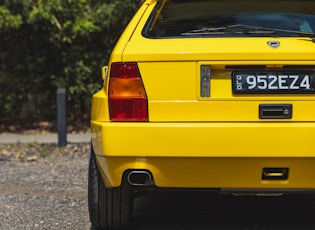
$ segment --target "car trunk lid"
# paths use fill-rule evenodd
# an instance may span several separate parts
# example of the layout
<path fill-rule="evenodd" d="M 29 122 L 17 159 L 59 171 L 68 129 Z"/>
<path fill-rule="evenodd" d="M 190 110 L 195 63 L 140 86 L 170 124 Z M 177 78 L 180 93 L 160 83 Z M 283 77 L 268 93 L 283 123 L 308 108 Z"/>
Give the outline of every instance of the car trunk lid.
<path fill-rule="evenodd" d="M 243 74 L 254 74 L 267 75 L 271 73 L 281 75 L 287 75 L 288 79 L 295 75 L 302 74 L 302 76 L 309 74 L 310 86 L 314 87 L 315 55 L 315 45 L 310 38 L 194 38 L 172 39 L 151 39 L 134 35 L 125 48 L 122 58 L 124 62 L 137 62 L 144 84 L 148 98 L 149 108 L 149 121 L 157 121 L 208 122 L 217 121 L 248 121 L 252 122 L 279 121 L 285 122 L 290 121 L 315 121 L 315 96 L 313 90 L 301 93 L 297 90 L 293 92 L 278 91 L 268 92 L 239 93 L 233 92 L 233 76 L 238 73 Z M 271 114 L 269 105 L 279 105 L 275 113 L 279 115 L 279 108 L 285 114 L 286 105 L 291 108 L 289 117 L 282 116 L 270 118 L 259 115 L 264 114 Z M 203 96 L 203 79 L 202 69 L 205 65 L 209 69 L 208 84 L 204 90 L 209 95 Z M 268 45 L 272 41 L 280 42 L 278 48 Z M 283 85 L 292 85 L 292 81 L 283 83 Z M 301 86 L 301 78 L 297 84 Z"/>

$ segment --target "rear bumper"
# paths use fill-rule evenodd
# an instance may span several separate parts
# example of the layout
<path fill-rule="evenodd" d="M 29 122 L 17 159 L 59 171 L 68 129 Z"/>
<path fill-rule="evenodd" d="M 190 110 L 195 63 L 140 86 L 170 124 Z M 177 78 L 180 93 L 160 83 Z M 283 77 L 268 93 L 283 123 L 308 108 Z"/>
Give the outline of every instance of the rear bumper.
<path fill-rule="evenodd" d="M 121 184 L 122 176 L 125 171 L 131 169 L 143 169 L 148 170 L 152 173 L 155 183 L 158 187 L 179 188 L 198 188 L 251 189 L 304 190 L 315 189 L 315 156 L 314 143 L 315 123 L 294 123 L 290 122 L 272 123 L 122 123 L 96 122 L 92 121 L 91 126 L 93 147 L 105 182 L 108 187 L 115 187 Z M 263 168 L 285 168 L 289 170 L 288 177 L 279 179 L 263 179 Z"/>

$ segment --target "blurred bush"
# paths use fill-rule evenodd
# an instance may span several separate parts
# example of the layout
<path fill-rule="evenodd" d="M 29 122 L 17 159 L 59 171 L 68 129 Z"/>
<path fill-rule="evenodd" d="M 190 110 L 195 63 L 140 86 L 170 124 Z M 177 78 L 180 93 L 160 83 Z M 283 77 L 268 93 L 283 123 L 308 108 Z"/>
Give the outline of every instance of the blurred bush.
<path fill-rule="evenodd" d="M 101 78 L 100 68 L 107 63 L 111 51 L 119 36 L 139 5 L 140 1 L 130 0 L 0 0 L 0 124 L 4 125 L 17 124 L 30 127 L 40 121 L 55 121 L 56 113 L 56 91 L 58 87 L 65 87 L 67 91 L 67 106 L 68 122 L 74 124 L 89 123 L 91 95 L 101 87 Z"/>

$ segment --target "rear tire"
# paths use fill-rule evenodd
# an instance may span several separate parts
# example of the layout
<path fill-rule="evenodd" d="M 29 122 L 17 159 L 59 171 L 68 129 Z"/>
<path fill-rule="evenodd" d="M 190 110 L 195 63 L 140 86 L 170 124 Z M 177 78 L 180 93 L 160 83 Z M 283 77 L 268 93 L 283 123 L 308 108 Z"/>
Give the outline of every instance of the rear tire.
<path fill-rule="evenodd" d="M 91 229 L 97 230 L 102 229 L 114 229 L 127 228 L 130 224 L 132 213 L 132 208 L 131 189 L 130 185 L 126 183 L 122 183 L 121 187 L 113 188 L 108 188 L 105 186 L 100 174 L 100 172 L 95 158 L 95 154 L 91 145 L 91 151 L 89 163 L 88 186 L 88 200 L 89 212 L 91 224 Z"/>

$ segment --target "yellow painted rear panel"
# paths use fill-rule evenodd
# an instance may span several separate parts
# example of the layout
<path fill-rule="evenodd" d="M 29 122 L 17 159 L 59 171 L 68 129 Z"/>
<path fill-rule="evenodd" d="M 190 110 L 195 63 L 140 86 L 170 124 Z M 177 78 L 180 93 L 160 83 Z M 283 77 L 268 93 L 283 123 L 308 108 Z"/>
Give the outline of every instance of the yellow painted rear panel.
<path fill-rule="evenodd" d="M 189 122 L 151 123 L 98 122 L 92 121 L 93 144 L 97 146 L 95 152 L 99 155 L 111 156 L 160 157 L 315 157 L 315 122 L 271 122 L 267 123 L 247 122 L 208 122 L 198 123 Z"/>
<path fill-rule="evenodd" d="M 93 135 L 92 142 L 106 182 L 108 187 L 115 187 L 120 185 L 123 172 L 129 169 L 144 169 L 149 170 L 153 173 L 156 184 L 161 187 L 206 188 L 284 188 L 306 189 L 315 188 L 315 148 L 314 141 L 315 123 L 268 123 L 264 124 L 250 123 L 135 123 L 118 123 L 92 122 L 92 131 Z M 282 167 L 289 168 L 290 174 L 287 180 L 276 181 L 262 180 L 262 169 L 266 167 Z"/>
<path fill-rule="evenodd" d="M 140 62 L 138 63 L 147 93 L 149 101 L 149 117 L 150 121 L 247 121 L 267 121 L 259 119 L 259 104 L 292 104 L 293 108 L 293 117 L 289 121 L 315 121 L 315 94 L 287 95 L 277 95 L 273 94 L 265 95 L 233 95 L 232 89 L 231 70 L 221 69 L 222 62 L 207 62 Z M 212 66 L 210 98 L 200 98 L 200 65 L 205 64 Z M 245 62 L 249 65 L 267 64 L 270 66 L 275 65 L 270 62 Z M 244 62 L 238 62 L 226 61 L 226 65 L 244 65 Z M 281 66 L 297 64 L 295 62 L 282 62 Z M 282 120 L 286 122 L 289 120 Z"/>
<path fill-rule="evenodd" d="M 281 189 L 279 190 L 292 189 L 303 191 L 309 189 L 315 189 L 315 158 L 221 158 L 149 158 L 111 157 L 98 157 L 99 162 L 103 165 L 106 175 L 107 187 L 116 187 L 120 185 L 122 172 L 127 169 L 146 169 L 151 171 L 154 176 L 154 181 L 158 187 L 177 188 L 203 188 L 248 189 Z M 288 180 L 278 180 L 274 181 L 268 180 L 262 180 L 262 171 L 264 167 L 285 167 L 289 168 L 289 176 Z"/>

